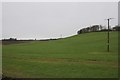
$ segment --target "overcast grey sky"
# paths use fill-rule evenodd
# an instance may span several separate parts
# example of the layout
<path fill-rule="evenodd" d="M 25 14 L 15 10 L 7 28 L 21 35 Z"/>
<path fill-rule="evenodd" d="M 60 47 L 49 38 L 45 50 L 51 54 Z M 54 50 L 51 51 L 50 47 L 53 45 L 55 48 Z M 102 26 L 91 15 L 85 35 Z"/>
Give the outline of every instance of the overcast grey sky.
<path fill-rule="evenodd" d="M 63 38 L 64 37 L 66 37 L 71 36 L 76 34 L 78 30 L 84 27 L 87 27 L 91 25 L 96 24 L 107 25 L 107 21 L 104 20 L 104 19 L 112 17 L 112 18 L 116 18 L 110 22 L 110 24 L 111 26 L 119 24 L 118 23 L 118 3 L 116 2 L 4 2 L 2 5 L 2 23 L 3 27 L 2 31 L 2 38 L 6 38 L 15 37 L 20 39 L 29 38 L 35 38 L 39 39 L 48 38 L 59 38 L 62 33 Z"/>

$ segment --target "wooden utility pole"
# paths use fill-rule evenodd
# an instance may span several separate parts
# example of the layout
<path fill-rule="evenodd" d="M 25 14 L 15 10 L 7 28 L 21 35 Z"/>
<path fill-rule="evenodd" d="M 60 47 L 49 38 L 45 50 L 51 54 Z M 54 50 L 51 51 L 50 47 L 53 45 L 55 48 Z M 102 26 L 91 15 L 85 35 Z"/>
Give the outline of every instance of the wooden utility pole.
<path fill-rule="evenodd" d="M 109 18 L 107 19 L 108 23 L 108 33 L 107 31 L 108 35 L 107 46 L 107 51 L 109 52 L 110 51 L 109 46 L 110 48 L 109 41 L 110 43 L 109 38 L 109 33 L 110 29 L 109 22 L 111 19 L 115 19 L 113 18 Z"/>
<path fill-rule="evenodd" d="M 106 19 L 108 20 L 108 40 L 107 47 L 108 45 L 107 50 L 109 53 L 109 23 L 110 19 Z"/>

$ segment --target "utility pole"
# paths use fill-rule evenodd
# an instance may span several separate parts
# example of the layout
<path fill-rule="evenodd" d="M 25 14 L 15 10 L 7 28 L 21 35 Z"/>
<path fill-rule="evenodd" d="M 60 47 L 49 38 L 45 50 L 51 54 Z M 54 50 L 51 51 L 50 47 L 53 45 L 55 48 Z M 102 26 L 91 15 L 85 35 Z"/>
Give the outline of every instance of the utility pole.
<path fill-rule="evenodd" d="M 110 19 L 106 19 L 108 20 L 108 42 L 107 47 L 108 45 L 107 50 L 109 53 L 109 23 Z"/>
<path fill-rule="evenodd" d="M 108 22 L 108 33 L 107 31 L 108 35 L 107 46 L 107 51 L 109 52 L 110 51 L 109 48 L 110 47 L 109 42 L 109 33 L 110 29 L 109 22 L 111 19 L 115 19 L 113 18 L 109 18 L 105 20 L 109 21 Z"/>

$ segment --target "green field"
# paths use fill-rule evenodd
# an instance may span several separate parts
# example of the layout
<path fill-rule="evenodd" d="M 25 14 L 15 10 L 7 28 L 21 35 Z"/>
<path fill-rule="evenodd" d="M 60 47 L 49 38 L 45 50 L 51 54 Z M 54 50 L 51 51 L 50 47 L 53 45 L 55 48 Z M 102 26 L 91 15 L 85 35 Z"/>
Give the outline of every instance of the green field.
<path fill-rule="evenodd" d="M 2 41 L 0 41 L 0 77 L 2 77 Z"/>
<path fill-rule="evenodd" d="M 118 32 L 110 32 L 110 52 L 107 52 L 107 32 L 93 32 L 89 33 L 86 33 L 62 39 L 57 40 L 45 41 L 33 41 L 29 43 L 24 43 L 14 44 L 4 45 L 2 46 L 3 54 L 3 75 L 10 77 L 19 78 L 66 78 L 113 78 L 117 78 L 118 76 Z"/>

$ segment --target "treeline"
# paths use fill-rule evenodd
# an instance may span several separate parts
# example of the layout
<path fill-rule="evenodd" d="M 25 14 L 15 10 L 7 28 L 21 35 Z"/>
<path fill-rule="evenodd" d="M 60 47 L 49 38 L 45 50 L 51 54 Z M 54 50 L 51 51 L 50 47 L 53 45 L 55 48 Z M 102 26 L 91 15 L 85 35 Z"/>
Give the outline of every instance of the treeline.
<path fill-rule="evenodd" d="M 97 32 L 104 31 L 108 31 L 108 29 L 105 28 L 107 27 L 100 25 L 94 25 L 92 26 L 80 29 L 77 33 L 78 34 L 91 32 Z M 119 27 L 118 25 L 114 27 L 109 29 L 110 32 L 111 31 L 120 31 L 120 25 Z"/>
<path fill-rule="evenodd" d="M 11 38 L 7 39 L 2 39 L 2 41 L 34 41 L 34 39 L 22 40 L 17 40 L 17 38 Z M 36 39 L 35 38 L 35 40 L 36 40 Z"/>
<path fill-rule="evenodd" d="M 46 41 L 55 40 L 59 40 L 57 39 L 46 39 L 40 40 L 42 39 L 39 40 L 33 39 L 21 40 L 17 40 L 17 38 L 10 38 L 8 39 L 2 39 L 2 41 Z"/>
<path fill-rule="evenodd" d="M 17 41 L 17 38 L 10 38 L 8 39 L 2 39 L 2 41 Z"/>

